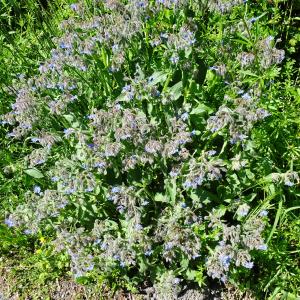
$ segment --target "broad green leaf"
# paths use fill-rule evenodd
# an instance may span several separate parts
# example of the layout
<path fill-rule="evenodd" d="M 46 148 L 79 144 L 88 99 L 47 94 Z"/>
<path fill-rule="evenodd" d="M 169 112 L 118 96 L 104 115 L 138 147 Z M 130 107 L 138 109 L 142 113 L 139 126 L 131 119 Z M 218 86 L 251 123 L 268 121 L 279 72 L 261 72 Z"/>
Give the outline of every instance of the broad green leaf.
<path fill-rule="evenodd" d="M 148 84 L 151 86 L 153 86 L 159 83 L 163 83 L 167 78 L 168 77 L 168 73 L 164 71 L 157 71 L 155 72 L 150 76 L 148 80 L 149 82 Z"/>
<path fill-rule="evenodd" d="M 194 108 L 193 108 L 191 112 L 189 113 L 192 115 L 196 115 L 209 114 L 213 112 L 213 109 L 212 109 L 204 104 L 200 103 Z"/>
<path fill-rule="evenodd" d="M 182 90 L 183 86 L 182 81 L 181 81 L 177 83 L 173 86 L 169 88 L 168 87 L 168 91 L 171 96 L 174 100 L 177 100 L 182 94 Z"/>
<path fill-rule="evenodd" d="M 35 168 L 30 168 L 32 169 L 28 169 L 23 172 L 25 173 L 34 178 L 40 179 L 38 178 L 43 178 L 44 176 L 39 170 Z"/>
<path fill-rule="evenodd" d="M 166 196 L 160 193 L 158 193 L 154 196 L 154 200 L 158 202 L 168 202 L 168 200 Z"/>

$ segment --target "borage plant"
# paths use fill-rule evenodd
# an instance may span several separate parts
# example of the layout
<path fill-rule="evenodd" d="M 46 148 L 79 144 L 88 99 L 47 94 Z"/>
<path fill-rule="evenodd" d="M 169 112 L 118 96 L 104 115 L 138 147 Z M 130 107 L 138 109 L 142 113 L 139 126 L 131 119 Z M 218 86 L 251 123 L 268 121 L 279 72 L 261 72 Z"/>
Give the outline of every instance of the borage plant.
<path fill-rule="evenodd" d="M 24 141 L 32 151 L 20 161 L 25 173 L 37 180 L 25 194 L 23 202 L 6 215 L 5 223 L 10 227 L 18 227 L 27 235 L 43 234 L 56 237 L 51 240 L 54 252 L 65 252 L 69 255 L 71 272 L 79 281 L 116 278 L 120 287 L 147 287 L 153 285 L 158 299 L 170 299 L 177 296 L 186 280 L 203 284 L 204 275 L 226 282 L 250 275 L 255 264 L 255 258 L 268 249 L 266 232 L 269 222 L 268 210 L 272 207 L 271 200 L 287 187 L 293 189 L 299 181 L 298 173 L 294 169 L 279 170 L 274 163 L 266 158 L 257 146 L 257 132 L 266 124 L 272 122 L 274 107 L 268 107 L 273 81 L 278 75 L 286 53 L 276 47 L 275 32 L 264 25 L 267 17 L 257 8 L 252 10 L 262 15 L 254 17 L 247 1 L 204 1 L 197 3 L 186 1 L 108 1 L 89 3 L 80 2 L 70 5 L 74 16 L 61 23 L 61 35 L 52 39 L 55 45 L 48 58 L 39 65 L 35 77 L 22 76 L 14 87 L 16 99 L 11 111 L 2 116 L 2 123 L 8 131 L 7 138 Z"/>

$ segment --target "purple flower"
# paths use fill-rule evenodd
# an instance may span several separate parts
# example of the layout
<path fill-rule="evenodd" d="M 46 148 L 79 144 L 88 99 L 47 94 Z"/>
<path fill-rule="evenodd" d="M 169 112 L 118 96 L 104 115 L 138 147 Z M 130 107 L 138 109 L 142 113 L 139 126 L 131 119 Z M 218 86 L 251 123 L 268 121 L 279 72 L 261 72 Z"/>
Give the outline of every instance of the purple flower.
<path fill-rule="evenodd" d="M 209 70 L 213 70 L 217 71 L 218 69 L 218 67 L 217 66 L 216 66 L 209 67 Z"/>
<path fill-rule="evenodd" d="M 32 231 L 28 229 L 27 229 L 23 231 L 24 233 L 24 234 L 28 235 L 32 233 Z"/>
<path fill-rule="evenodd" d="M 237 210 L 237 215 L 241 217 L 243 217 L 247 216 L 250 209 L 250 206 L 246 204 L 243 204 L 239 206 Z"/>

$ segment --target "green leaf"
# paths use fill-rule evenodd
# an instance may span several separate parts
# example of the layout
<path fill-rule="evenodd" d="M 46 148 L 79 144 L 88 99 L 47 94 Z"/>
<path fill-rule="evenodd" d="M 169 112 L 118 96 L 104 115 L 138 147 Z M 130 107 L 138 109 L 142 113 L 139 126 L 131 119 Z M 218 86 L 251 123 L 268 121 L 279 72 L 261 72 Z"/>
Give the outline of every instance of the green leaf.
<path fill-rule="evenodd" d="M 66 120 L 70 123 L 72 123 L 74 120 L 74 116 L 70 114 L 66 114 L 68 115 L 63 115 Z"/>
<path fill-rule="evenodd" d="M 168 202 L 168 200 L 166 196 L 160 193 L 158 193 L 154 196 L 154 200 L 158 202 Z"/>
<path fill-rule="evenodd" d="M 39 170 L 35 168 L 30 168 L 32 169 L 28 169 L 23 172 L 30 176 L 34 178 L 40 179 L 38 178 L 43 178 L 44 176 Z"/>
<path fill-rule="evenodd" d="M 177 100 L 182 95 L 182 91 L 183 85 L 181 80 L 180 82 L 176 83 L 176 84 L 169 88 L 168 87 L 168 91 L 171 97 L 175 100 Z"/>
<path fill-rule="evenodd" d="M 188 269 L 186 272 L 187 281 L 188 280 L 189 280 L 193 281 L 195 278 L 197 274 L 197 271 Z"/>
<path fill-rule="evenodd" d="M 150 79 L 148 84 L 151 86 L 153 86 L 159 83 L 163 83 L 167 78 L 168 77 L 168 73 L 164 71 L 159 71 L 155 72 L 151 75 L 149 79 Z"/>
<path fill-rule="evenodd" d="M 213 110 L 209 107 L 202 103 L 200 103 L 196 106 L 198 107 L 193 108 L 191 112 L 189 113 L 192 115 L 196 115 L 209 114 L 213 112 Z"/>
<path fill-rule="evenodd" d="M 176 179 L 173 179 L 169 181 L 166 187 L 167 192 L 171 202 L 174 203 L 176 198 Z"/>

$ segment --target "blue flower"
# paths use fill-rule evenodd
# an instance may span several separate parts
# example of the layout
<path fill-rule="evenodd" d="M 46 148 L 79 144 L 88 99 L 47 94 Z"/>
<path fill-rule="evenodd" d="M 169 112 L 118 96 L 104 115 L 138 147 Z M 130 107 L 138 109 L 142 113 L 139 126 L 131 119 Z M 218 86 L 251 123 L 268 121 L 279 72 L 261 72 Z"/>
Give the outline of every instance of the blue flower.
<path fill-rule="evenodd" d="M 71 48 L 71 46 L 63 42 L 61 42 L 59 46 L 60 46 L 61 49 L 67 49 Z"/>
<path fill-rule="evenodd" d="M 241 98 L 246 101 L 249 101 L 253 98 L 247 93 L 246 93 L 242 95 Z"/>
<path fill-rule="evenodd" d="M 41 190 L 40 186 L 34 186 L 34 193 L 37 194 L 41 194 Z"/>
<path fill-rule="evenodd" d="M 131 85 L 125 85 L 122 90 L 122 92 L 127 92 L 131 91 Z"/>
<path fill-rule="evenodd" d="M 165 250 L 169 251 L 170 250 L 173 248 L 173 243 L 171 242 L 169 242 L 164 245 Z"/>
<path fill-rule="evenodd" d="M 95 168 L 100 168 L 105 167 L 105 162 L 95 162 L 94 165 Z"/>
<path fill-rule="evenodd" d="M 84 271 L 90 271 L 94 269 L 94 264 L 92 263 L 84 269 L 86 270 Z"/>
<path fill-rule="evenodd" d="M 207 152 L 209 156 L 212 156 L 216 154 L 216 151 L 214 150 L 210 150 Z"/>
<path fill-rule="evenodd" d="M 6 219 L 5 219 L 4 223 L 9 227 L 14 227 L 15 226 L 15 222 L 10 218 Z"/>
<path fill-rule="evenodd" d="M 67 129 L 63 129 L 65 130 L 63 131 L 66 137 L 75 132 L 76 131 L 72 128 L 65 128 Z"/>
<path fill-rule="evenodd" d="M 247 262 L 243 264 L 244 267 L 250 269 L 252 269 L 254 265 L 254 263 L 252 262 Z"/>
<path fill-rule="evenodd" d="M 108 244 L 104 242 L 103 242 L 100 247 L 102 251 L 103 250 L 106 250 L 108 248 Z"/>
<path fill-rule="evenodd" d="M 290 187 L 294 185 L 294 183 L 289 180 L 286 180 L 284 183 L 285 185 Z"/>
<path fill-rule="evenodd" d="M 262 250 L 263 251 L 267 250 L 267 245 L 265 244 L 261 244 L 263 245 L 259 245 L 257 248 L 258 250 Z"/>
<path fill-rule="evenodd" d="M 120 267 L 124 268 L 126 266 L 125 262 L 120 262 Z"/>
<path fill-rule="evenodd" d="M 173 170 L 169 173 L 171 177 L 175 177 L 178 176 L 179 173 L 175 171 L 174 172 Z"/>
<path fill-rule="evenodd" d="M 31 140 L 34 144 L 35 143 L 40 141 L 40 139 L 36 137 L 32 137 L 34 138 L 31 138 Z"/>
<path fill-rule="evenodd" d="M 190 115 L 186 112 L 181 115 L 181 119 L 184 121 L 188 120 L 189 116 Z"/>
<path fill-rule="evenodd" d="M 121 190 L 121 188 L 116 186 L 112 188 L 111 192 L 114 193 L 119 193 Z"/>
<path fill-rule="evenodd" d="M 85 189 L 85 192 L 92 192 L 94 189 L 94 187 L 89 187 Z"/>
<path fill-rule="evenodd" d="M 152 250 L 148 250 L 144 252 L 144 255 L 147 256 L 152 256 L 150 255 L 154 252 Z"/>
<path fill-rule="evenodd" d="M 92 149 L 96 146 L 94 145 L 96 144 L 90 143 L 86 145 L 88 146 L 88 147 Z"/>
<path fill-rule="evenodd" d="M 74 3 L 70 5 L 70 7 L 73 11 L 77 11 L 78 9 L 78 4 Z"/>
<path fill-rule="evenodd" d="M 179 60 L 179 57 L 176 55 L 172 55 L 170 59 L 171 63 L 173 64 L 177 64 Z"/>
<path fill-rule="evenodd" d="M 268 215 L 268 211 L 264 210 L 262 210 L 259 215 L 263 217 Z"/>
<path fill-rule="evenodd" d="M 51 181 L 54 182 L 58 182 L 59 181 L 59 177 L 55 176 L 53 176 L 52 178 L 51 176 Z"/>
<path fill-rule="evenodd" d="M 220 256 L 219 258 L 221 262 L 225 268 L 229 268 L 231 260 L 231 257 L 228 255 L 220 255 Z"/>
<path fill-rule="evenodd" d="M 94 245 L 97 245 L 101 243 L 101 241 L 102 240 L 98 239 L 96 241 L 95 239 Z"/>
<path fill-rule="evenodd" d="M 143 229 L 143 226 L 140 224 L 136 224 L 135 227 L 136 230 L 139 231 Z"/>
<path fill-rule="evenodd" d="M 248 20 L 252 23 L 254 23 L 256 20 L 257 22 L 258 17 L 253 17 Z"/>
<path fill-rule="evenodd" d="M 191 134 L 190 132 L 191 136 L 195 136 L 196 134 L 196 130 L 192 130 Z"/>
<path fill-rule="evenodd" d="M 76 191 L 76 189 L 75 188 L 71 188 L 67 190 L 66 189 L 65 194 L 69 195 L 75 193 Z"/>
<path fill-rule="evenodd" d="M 187 207 L 186 203 L 182 202 L 181 201 L 181 206 L 182 208 L 186 208 Z"/>

